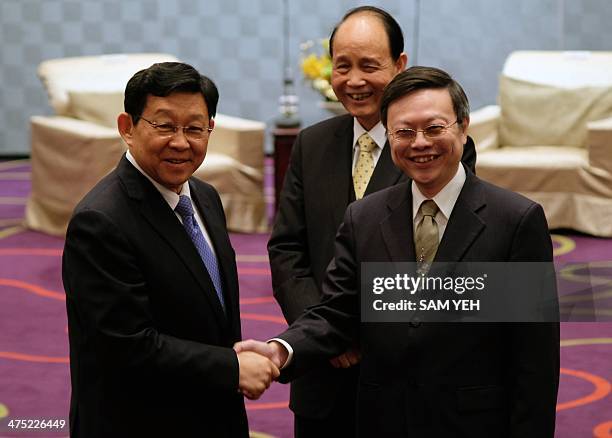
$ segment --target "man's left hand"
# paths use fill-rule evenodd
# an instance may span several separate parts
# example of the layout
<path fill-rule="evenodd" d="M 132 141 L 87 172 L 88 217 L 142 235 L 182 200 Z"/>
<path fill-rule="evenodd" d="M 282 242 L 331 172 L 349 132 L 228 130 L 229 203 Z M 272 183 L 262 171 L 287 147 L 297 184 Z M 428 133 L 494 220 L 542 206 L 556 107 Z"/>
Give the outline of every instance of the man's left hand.
<path fill-rule="evenodd" d="M 353 348 L 348 350 L 344 353 L 330 360 L 331 365 L 336 368 L 348 368 L 357 364 L 361 361 L 361 354 L 359 349 Z"/>

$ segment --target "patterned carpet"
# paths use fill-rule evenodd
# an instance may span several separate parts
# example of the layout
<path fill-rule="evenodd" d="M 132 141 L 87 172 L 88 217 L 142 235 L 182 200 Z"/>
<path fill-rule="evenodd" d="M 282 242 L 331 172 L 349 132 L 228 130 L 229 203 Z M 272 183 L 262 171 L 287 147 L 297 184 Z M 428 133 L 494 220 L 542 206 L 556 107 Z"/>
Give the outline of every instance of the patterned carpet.
<path fill-rule="evenodd" d="M 17 430 L 8 426 L 13 419 L 67 420 L 69 393 L 68 349 L 66 320 L 60 270 L 63 240 L 23 229 L 21 225 L 26 197 L 29 192 L 29 162 L 25 161 L 0 162 L 0 437 L 61 437 L 69 435 L 67 429 Z M 557 437 L 612 437 L 612 323 L 563 323 L 562 328 L 562 365 L 561 386 L 558 402 Z M 565 285 L 563 301 L 574 305 L 574 311 L 592 303 L 581 292 L 586 281 L 590 283 L 598 314 L 609 319 L 612 313 L 612 240 L 565 234 L 554 234 L 557 268 Z M 272 297 L 270 277 L 265 246 L 268 235 L 246 235 L 232 234 L 232 241 L 237 253 L 241 292 L 241 312 L 244 336 L 261 339 L 273 336 L 285 327 L 282 315 Z M 292 415 L 287 408 L 288 386 L 275 384 L 260 400 L 247 403 L 251 430 L 277 437 L 292 437 Z"/>

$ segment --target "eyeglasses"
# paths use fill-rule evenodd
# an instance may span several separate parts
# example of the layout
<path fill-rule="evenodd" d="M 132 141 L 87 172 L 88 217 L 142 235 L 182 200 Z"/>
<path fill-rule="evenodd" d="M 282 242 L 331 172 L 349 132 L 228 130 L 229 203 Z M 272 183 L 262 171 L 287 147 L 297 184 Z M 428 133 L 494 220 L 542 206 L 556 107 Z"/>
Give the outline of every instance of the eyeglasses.
<path fill-rule="evenodd" d="M 425 138 L 432 140 L 441 136 L 451 127 L 460 122 L 458 119 L 456 121 L 447 125 L 439 125 L 437 124 L 431 125 L 421 130 L 416 130 L 409 128 L 401 128 L 389 134 L 397 144 L 412 144 L 416 139 L 419 132 L 422 132 Z"/>
<path fill-rule="evenodd" d="M 214 128 L 210 127 L 190 126 L 182 126 L 169 123 L 159 123 L 151 121 L 141 116 L 139 117 L 155 129 L 159 136 L 164 137 L 170 137 L 176 134 L 179 129 L 182 129 L 183 133 L 187 139 L 194 141 L 199 141 L 208 137 Z"/>

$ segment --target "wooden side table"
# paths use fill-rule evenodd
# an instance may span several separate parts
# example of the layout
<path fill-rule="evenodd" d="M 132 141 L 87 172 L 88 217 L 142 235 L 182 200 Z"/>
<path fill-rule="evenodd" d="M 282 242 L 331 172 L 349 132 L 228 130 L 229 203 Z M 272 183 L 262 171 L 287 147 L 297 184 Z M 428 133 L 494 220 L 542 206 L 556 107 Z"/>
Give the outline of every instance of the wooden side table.
<path fill-rule="evenodd" d="M 297 136 L 301 128 L 276 128 L 273 130 L 274 144 L 274 152 L 273 156 L 274 162 L 274 177 L 275 199 L 275 213 L 278 209 L 280 196 L 284 181 L 286 172 L 288 168 L 290 160 L 292 147 Z"/>

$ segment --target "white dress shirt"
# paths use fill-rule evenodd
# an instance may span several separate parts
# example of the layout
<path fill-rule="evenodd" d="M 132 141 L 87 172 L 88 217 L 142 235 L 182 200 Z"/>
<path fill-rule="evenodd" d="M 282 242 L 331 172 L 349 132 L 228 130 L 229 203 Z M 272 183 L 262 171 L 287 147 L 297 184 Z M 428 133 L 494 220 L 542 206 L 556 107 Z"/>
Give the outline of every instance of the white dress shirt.
<path fill-rule="evenodd" d="M 378 146 L 371 151 L 374 164 L 376 166 L 387 140 L 386 131 L 381 122 L 379 121 L 370 131 L 366 131 L 360 124 L 355 117 L 353 129 L 354 133 L 353 142 L 353 149 L 352 172 L 353 174 L 360 152 L 360 147 L 358 143 L 358 140 L 361 135 L 367 132 L 376 144 Z"/>
<path fill-rule="evenodd" d="M 208 232 L 197 208 L 191 198 L 189 184 L 185 182 L 182 186 L 180 195 L 173 191 L 161 185 L 147 174 L 138 164 L 128 149 L 126 157 L 131 164 L 153 184 L 156 189 L 157 189 L 173 211 L 182 225 L 182 218 L 175 210 L 175 209 L 179 202 L 179 196 L 184 195 L 188 196 L 191 202 L 195 217 L 206 241 L 216 258 L 217 257 Z"/>

